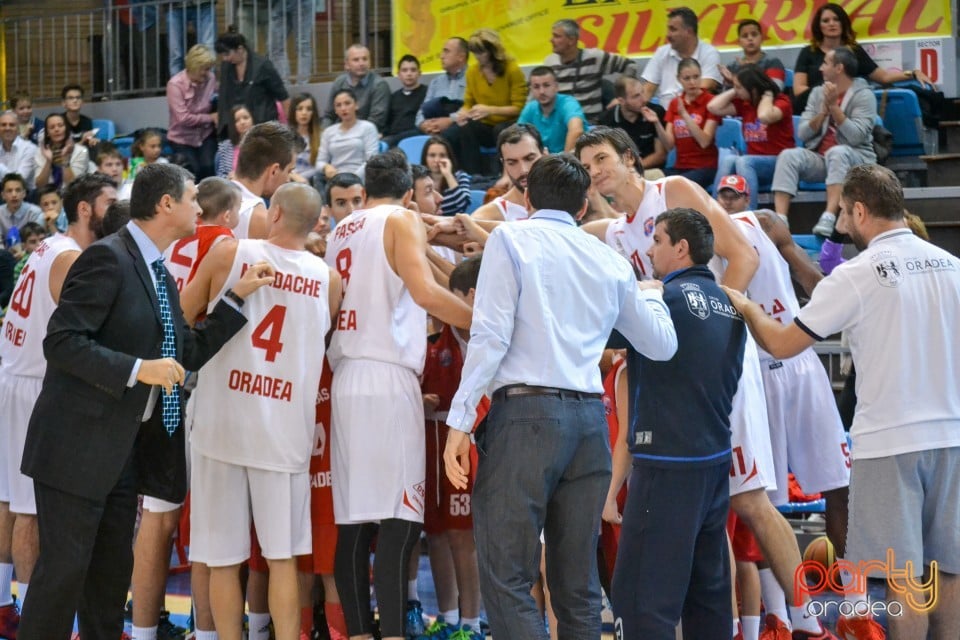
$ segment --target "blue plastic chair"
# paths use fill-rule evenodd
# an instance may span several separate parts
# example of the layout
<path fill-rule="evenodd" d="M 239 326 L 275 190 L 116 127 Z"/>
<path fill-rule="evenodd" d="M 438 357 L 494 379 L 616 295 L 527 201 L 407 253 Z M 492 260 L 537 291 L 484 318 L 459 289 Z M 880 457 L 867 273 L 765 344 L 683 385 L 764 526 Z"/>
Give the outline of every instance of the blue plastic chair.
<path fill-rule="evenodd" d="M 424 135 L 419 135 L 403 139 L 396 145 L 406 156 L 409 162 L 413 164 L 419 164 L 422 157 L 423 148 L 430 136 Z"/>
<path fill-rule="evenodd" d="M 486 191 L 473 189 L 470 192 L 470 204 L 466 213 L 473 213 L 477 209 L 484 204 L 484 200 L 486 196 Z"/>
<path fill-rule="evenodd" d="M 379 152 L 382 153 L 386 152 L 389 148 L 389 146 L 387 142 L 381 140 L 379 143 Z"/>
<path fill-rule="evenodd" d="M 716 146 L 720 149 L 734 149 L 739 154 L 746 154 L 746 144 L 742 129 L 742 122 L 737 118 L 724 117 L 717 130 L 715 138 Z"/>
<path fill-rule="evenodd" d="M 100 129 L 96 137 L 101 140 L 111 141 L 116 135 L 116 129 L 115 124 L 112 120 L 106 119 L 96 119 L 92 120 L 94 129 Z"/>
<path fill-rule="evenodd" d="M 916 93 L 908 89 L 874 90 L 877 100 L 878 112 L 883 108 L 883 119 L 884 125 L 893 135 L 893 148 L 890 155 L 895 157 L 924 155 L 922 114 Z M 886 95 L 886 106 L 882 108 L 884 92 Z"/>
<path fill-rule="evenodd" d="M 790 69 L 785 69 L 785 73 L 784 88 L 787 89 L 792 89 L 794 80 L 794 71 Z"/>

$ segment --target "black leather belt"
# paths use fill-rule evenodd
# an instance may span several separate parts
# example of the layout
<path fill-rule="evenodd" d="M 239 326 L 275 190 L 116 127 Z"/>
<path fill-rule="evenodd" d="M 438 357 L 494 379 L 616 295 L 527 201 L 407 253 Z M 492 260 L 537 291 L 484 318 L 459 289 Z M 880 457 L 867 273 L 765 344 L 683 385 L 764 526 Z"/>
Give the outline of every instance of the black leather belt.
<path fill-rule="evenodd" d="M 508 385 L 500 388 L 495 391 L 492 397 L 492 401 L 502 401 L 508 398 L 535 396 L 554 396 L 563 399 L 574 399 L 578 400 L 595 399 L 600 399 L 602 394 L 576 391 L 558 388 L 518 384 L 516 385 Z"/>

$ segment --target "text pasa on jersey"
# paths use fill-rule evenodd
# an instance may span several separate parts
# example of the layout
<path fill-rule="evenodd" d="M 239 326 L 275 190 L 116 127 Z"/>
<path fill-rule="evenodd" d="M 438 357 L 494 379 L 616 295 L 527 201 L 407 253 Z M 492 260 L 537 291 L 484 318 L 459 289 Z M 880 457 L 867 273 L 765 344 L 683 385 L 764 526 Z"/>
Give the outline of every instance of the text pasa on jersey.
<path fill-rule="evenodd" d="M 363 228 L 367 219 L 365 217 L 358 220 L 350 221 L 346 221 L 337 225 L 334 230 L 336 240 L 342 240 L 359 231 Z"/>
<path fill-rule="evenodd" d="M 319 298 L 322 291 L 323 285 L 322 281 L 308 278 L 297 274 L 293 274 L 276 271 L 272 287 L 284 291 L 303 295 L 314 298 Z M 244 263 L 241 270 L 241 278 L 252 265 Z"/>

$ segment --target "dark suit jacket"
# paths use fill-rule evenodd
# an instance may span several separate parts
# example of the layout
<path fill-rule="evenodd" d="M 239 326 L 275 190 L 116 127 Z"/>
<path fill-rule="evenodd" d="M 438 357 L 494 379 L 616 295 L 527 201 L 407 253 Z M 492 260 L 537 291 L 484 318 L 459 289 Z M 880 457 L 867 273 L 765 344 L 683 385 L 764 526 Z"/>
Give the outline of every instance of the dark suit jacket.
<path fill-rule="evenodd" d="M 163 334 L 155 288 L 143 258 L 130 232 L 124 227 L 117 233 L 93 244 L 82 253 L 67 275 L 58 307 L 50 319 L 44 345 L 47 368 L 43 386 L 29 424 L 21 470 L 36 481 L 73 494 L 102 501 L 116 484 L 126 463 L 133 454 L 139 492 L 173 502 L 182 501 L 186 491 L 184 431 L 182 424 L 171 438 L 162 426 L 159 398 L 149 421 L 142 422 L 151 387 L 138 382 L 132 387 L 126 386 L 136 360 L 160 358 Z M 177 341 L 177 360 L 188 370 L 196 371 L 247 322 L 243 315 L 222 301 L 209 316 L 203 329 L 190 329 L 183 319 L 175 283 L 168 272 L 166 281 Z"/>

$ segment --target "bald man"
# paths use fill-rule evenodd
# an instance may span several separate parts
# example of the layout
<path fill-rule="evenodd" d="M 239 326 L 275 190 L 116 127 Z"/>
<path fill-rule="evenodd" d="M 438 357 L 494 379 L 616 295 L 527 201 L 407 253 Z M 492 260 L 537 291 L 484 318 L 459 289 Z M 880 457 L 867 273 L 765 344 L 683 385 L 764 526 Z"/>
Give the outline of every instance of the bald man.
<path fill-rule="evenodd" d="M 289 183 L 275 191 L 268 214 L 269 230 L 266 240 L 225 240 L 212 249 L 181 297 L 185 317 L 190 322 L 221 297 L 233 299 L 231 287 L 250 265 L 267 261 L 277 272 L 272 286 L 263 288 L 263 298 L 246 302 L 243 310 L 249 320 L 246 330 L 239 333 L 199 371 L 191 445 L 192 478 L 191 559 L 211 566 L 211 608 L 220 639 L 240 640 L 244 605 L 238 568 L 249 556 L 251 516 L 269 569 L 270 612 L 278 640 L 296 640 L 299 636 L 299 607 L 295 556 L 311 554 L 309 462 L 313 447 L 315 403 L 324 354 L 323 339 L 341 299 L 340 276 L 317 257 L 304 250 L 306 237 L 316 224 L 322 204 L 319 193 L 308 185 Z"/>

